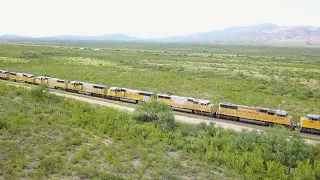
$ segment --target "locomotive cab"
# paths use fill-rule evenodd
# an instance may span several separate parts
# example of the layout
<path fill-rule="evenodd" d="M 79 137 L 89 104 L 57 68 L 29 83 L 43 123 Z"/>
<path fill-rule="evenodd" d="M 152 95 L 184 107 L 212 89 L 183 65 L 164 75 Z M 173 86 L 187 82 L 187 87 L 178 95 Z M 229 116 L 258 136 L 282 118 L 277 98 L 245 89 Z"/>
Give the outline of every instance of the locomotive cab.
<path fill-rule="evenodd" d="M 300 120 L 300 125 L 299 123 L 300 131 L 313 132 L 311 133 L 318 132 L 319 134 L 320 130 L 320 115 L 312 114 L 308 114 L 304 117 L 301 117 Z"/>
<path fill-rule="evenodd" d="M 8 80 L 10 77 L 10 72 L 9 71 L 1 70 L 0 71 L 0 79 L 3 79 Z"/>

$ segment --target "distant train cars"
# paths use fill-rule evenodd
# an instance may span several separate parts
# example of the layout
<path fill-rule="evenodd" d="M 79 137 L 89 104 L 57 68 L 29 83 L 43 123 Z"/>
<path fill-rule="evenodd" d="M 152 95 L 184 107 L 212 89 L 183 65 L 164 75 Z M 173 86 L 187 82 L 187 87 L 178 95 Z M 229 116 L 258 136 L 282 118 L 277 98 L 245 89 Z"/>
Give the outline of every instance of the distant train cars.
<path fill-rule="evenodd" d="M 255 122 L 261 122 L 267 125 L 280 124 L 292 128 L 297 128 L 301 131 L 312 132 L 320 132 L 320 115 L 307 114 L 306 117 L 301 117 L 299 123 L 295 123 L 292 117 L 286 111 L 240 105 L 229 103 L 219 103 L 217 108 L 208 100 L 199 99 L 190 97 L 185 97 L 166 94 L 157 94 L 150 92 L 125 88 L 119 87 L 113 87 L 107 88 L 107 86 L 77 81 L 71 81 L 43 76 L 38 76 L 31 74 L 14 72 L 10 72 L 5 70 L 0 70 L 0 79 L 9 80 L 39 85 L 44 85 L 51 88 L 60 89 L 66 91 L 116 100 L 133 102 L 136 103 L 142 101 L 151 101 L 155 100 L 162 103 L 166 104 L 175 110 L 186 111 L 196 114 L 224 119 L 228 119 L 237 121 L 241 119 L 248 119 Z"/>

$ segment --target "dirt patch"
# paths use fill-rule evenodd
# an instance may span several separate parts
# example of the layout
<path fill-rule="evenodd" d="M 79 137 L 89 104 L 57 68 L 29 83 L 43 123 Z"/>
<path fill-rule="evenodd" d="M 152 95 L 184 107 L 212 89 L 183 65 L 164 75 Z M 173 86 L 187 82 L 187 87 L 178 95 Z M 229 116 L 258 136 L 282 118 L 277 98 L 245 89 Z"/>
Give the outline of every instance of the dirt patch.
<path fill-rule="evenodd" d="M 171 151 L 167 153 L 170 158 L 177 158 L 179 155 L 179 151 Z"/>
<path fill-rule="evenodd" d="M 140 165 L 141 167 L 141 159 L 140 158 L 136 158 L 132 160 L 132 164 L 135 169 L 137 169 Z"/>

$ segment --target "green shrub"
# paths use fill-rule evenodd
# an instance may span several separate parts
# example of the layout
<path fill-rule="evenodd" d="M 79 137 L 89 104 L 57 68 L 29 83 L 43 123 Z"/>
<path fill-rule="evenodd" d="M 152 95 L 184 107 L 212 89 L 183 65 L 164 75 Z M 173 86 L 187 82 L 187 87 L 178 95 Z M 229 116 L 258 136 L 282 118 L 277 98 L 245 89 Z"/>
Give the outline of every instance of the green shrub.
<path fill-rule="evenodd" d="M 149 102 L 143 102 L 139 103 L 133 118 L 139 121 L 150 122 L 154 122 L 157 127 L 158 127 L 165 132 L 174 131 L 177 125 L 175 122 L 174 117 L 172 111 L 166 104 L 157 102 L 158 101 L 153 101 Z"/>
<path fill-rule="evenodd" d="M 0 119 L 0 130 L 3 129 L 5 129 L 7 127 L 7 123 L 4 121 Z"/>
<path fill-rule="evenodd" d="M 60 170 L 62 170 L 64 162 L 63 163 L 63 159 L 60 155 L 56 155 L 52 153 L 42 159 L 38 167 L 39 168 L 43 170 L 46 174 L 51 174 L 60 172 Z"/>

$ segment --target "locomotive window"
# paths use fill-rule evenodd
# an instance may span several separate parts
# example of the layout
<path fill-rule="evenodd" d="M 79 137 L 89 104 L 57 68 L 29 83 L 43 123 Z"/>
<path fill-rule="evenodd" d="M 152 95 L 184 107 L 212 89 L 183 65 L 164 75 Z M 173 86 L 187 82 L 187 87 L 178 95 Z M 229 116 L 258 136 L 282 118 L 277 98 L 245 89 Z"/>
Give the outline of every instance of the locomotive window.
<path fill-rule="evenodd" d="M 148 93 L 139 92 L 139 95 L 150 96 L 152 95 Z"/>
<path fill-rule="evenodd" d="M 57 82 L 64 83 L 66 81 L 61 80 L 57 80 Z"/>
<path fill-rule="evenodd" d="M 127 90 L 123 89 L 121 89 L 119 90 L 125 92 Z"/>
<path fill-rule="evenodd" d="M 104 87 L 100 86 L 92 86 L 95 88 L 100 89 L 104 89 Z"/>
<path fill-rule="evenodd" d="M 267 110 L 260 109 L 260 112 L 267 113 Z"/>
<path fill-rule="evenodd" d="M 196 101 L 192 102 L 195 104 L 199 104 L 200 103 Z"/>
<path fill-rule="evenodd" d="M 220 107 L 227 108 L 229 108 L 227 105 L 221 104 L 220 103 Z"/>
<path fill-rule="evenodd" d="M 282 115 L 276 114 L 280 117 L 285 117 L 285 115 Z"/>
<path fill-rule="evenodd" d="M 193 100 L 191 99 L 186 100 L 189 102 L 193 102 Z"/>
<path fill-rule="evenodd" d="M 274 115 L 274 113 L 272 112 L 268 112 L 268 115 Z"/>
<path fill-rule="evenodd" d="M 237 109 L 237 106 L 229 106 L 230 109 Z"/>

